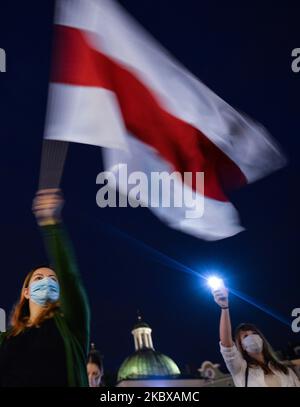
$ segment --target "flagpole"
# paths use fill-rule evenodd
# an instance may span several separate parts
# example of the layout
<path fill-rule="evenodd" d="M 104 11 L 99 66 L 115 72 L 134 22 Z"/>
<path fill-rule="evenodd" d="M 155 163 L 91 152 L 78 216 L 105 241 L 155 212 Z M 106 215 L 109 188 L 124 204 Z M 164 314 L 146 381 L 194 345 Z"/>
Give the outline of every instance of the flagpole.
<path fill-rule="evenodd" d="M 41 162 L 39 180 L 39 189 L 59 188 L 60 186 L 62 176 L 65 162 L 68 150 L 69 142 L 53 140 L 44 139 L 42 147 Z"/>

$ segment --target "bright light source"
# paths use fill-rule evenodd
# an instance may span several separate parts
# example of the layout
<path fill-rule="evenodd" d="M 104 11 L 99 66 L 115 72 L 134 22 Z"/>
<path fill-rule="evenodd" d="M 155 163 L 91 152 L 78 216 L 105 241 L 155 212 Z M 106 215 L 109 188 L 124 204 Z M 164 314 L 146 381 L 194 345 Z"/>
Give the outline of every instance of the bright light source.
<path fill-rule="evenodd" d="M 212 276 L 207 279 L 207 280 L 209 287 L 213 290 L 217 290 L 225 286 L 222 279 L 218 277 L 214 276 Z"/>

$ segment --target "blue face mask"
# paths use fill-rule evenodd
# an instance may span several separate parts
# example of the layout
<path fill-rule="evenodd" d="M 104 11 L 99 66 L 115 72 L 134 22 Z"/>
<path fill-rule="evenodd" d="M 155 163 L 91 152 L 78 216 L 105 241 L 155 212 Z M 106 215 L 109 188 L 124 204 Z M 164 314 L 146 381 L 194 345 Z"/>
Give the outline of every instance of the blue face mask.
<path fill-rule="evenodd" d="M 29 291 L 30 299 L 35 303 L 41 306 L 45 306 L 49 302 L 51 303 L 56 302 L 59 298 L 60 291 L 58 282 L 48 277 L 43 278 L 43 279 L 32 282 L 29 287 Z"/>

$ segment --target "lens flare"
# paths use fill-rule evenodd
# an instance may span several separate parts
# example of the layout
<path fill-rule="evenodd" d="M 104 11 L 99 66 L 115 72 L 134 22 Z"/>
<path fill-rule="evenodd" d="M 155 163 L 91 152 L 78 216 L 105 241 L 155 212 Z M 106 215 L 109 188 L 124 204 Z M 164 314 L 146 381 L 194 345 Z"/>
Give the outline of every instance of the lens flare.
<path fill-rule="evenodd" d="M 222 279 L 218 277 L 214 276 L 212 276 L 207 279 L 207 282 L 209 286 L 212 290 L 217 290 L 225 286 Z"/>

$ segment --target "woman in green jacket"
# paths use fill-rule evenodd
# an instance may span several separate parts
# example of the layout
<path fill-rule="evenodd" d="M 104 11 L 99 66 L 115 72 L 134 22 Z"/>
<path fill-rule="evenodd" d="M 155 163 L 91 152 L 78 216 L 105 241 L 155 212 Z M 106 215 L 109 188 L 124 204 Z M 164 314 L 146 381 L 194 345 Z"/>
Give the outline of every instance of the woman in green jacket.
<path fill-rule="evenodd" d="M 19 301 L 13 310 L 10 329 L 0 337 L 0 387 L 63 386 L 89 386 L 86 371 L 86 362 L 89 340 L 89 330 L 90 316 L 87 298 L 81 282 L 72 251 L 67 235 L 62 225 L 60 216 L 63 200 L 58 189 L 39 190 L 33 204 L 33 210 L 44 237 L 45 244 L 51 263 L 51 267 L 40 267 L 31 271 L 25 279 Z"/>

